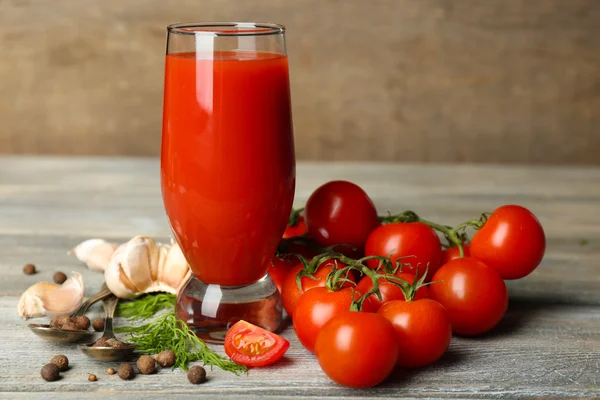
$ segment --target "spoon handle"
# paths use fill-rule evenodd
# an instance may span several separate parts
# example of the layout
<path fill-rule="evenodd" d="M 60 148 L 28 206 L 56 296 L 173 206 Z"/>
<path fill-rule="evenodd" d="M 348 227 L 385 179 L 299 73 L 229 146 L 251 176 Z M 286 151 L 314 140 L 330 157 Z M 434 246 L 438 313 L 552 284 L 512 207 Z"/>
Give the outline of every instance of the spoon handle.
<path fill-rule="evenodd" d="M 111 295 L 103 300 L 104 307 L 105 323 L 105 327 L 103 335 L 105 337 L 114 337 L 113 328 L 113 319 L 119 299 L 117 296 Z"/>
<path fill-rule="evenodd" d="M 86 313 L 90 306 L 99 301 L 104 299 L 112 294 L 104 282 L 100 289 L 97 293 L 90 297 L 84 302 L 81 305 L 77 311 L 72 316 L 75 317 L 82 315 Z"/>

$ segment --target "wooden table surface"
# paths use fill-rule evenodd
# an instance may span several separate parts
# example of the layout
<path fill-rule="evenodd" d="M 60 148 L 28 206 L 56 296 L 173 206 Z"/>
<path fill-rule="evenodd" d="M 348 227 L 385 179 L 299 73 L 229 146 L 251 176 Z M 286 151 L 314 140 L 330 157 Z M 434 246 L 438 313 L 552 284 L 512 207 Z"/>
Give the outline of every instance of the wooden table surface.
<path fill-rule="evenodd" d="M 157 159 L 109 158 L 52 158 L 0 156 L 0 338 L 0 398 L 106 398 L 119 394 L 119 398 L 169 398 L 175 394 L 185 399 L 204 395 L 210 398 L 300 397 L 380 397 L 447 398 L 600 397 L 600 168 L 508 167 L 472 165 L 431 165 L 298 163 L 296 206 L 300 206 L 318 185 L 332 179 L 349 179 L 361 185 L 373 198 L 380 212 L 413 209 L 428 219 L 454 224 L 509 202 L 526 206 L 538 215 L 547 233 L 547 252 L 541 266 L 524 280 L 508 282 L 511 302 L 505 318 L 493 332 L 480 338 L 454 338 L 446 356 L 437 364 L 418 370 L 397 372 L 382 385 L 368 390 L 350 390 L 332 383 L 320 370 L 314 357 L 300 345 L 290 327 L 282 333 L 292 344 L 284 360 L 273 367 L 251 370 L 248 376 L 237 376 L 217 370 L 209 372 L 210 380 L 201 386 L 190 385 L 182 371 L 166 369 L 153 376 L 137 376 L 131 383 L 105 373 L 107 367 L 115 364 L 91 361 L 71 345 L 49 345 L 30 332 L 15 310 L 19 295 L 34 282 L 50 280 L 54 271 L 78 271 L 84 275 L 87 296 L 97 290 L 103 278 L 67 254 L 67 250 L 86 238 L 99 237 L 119 242 L 141 233 L 166 241 L 170 234 L 162 206 L 159 184 L 159 164 Z M 55 354 L 66 353 L 73 366 L 60 381 L 48 383 L 40 379 L 39 370 Z M 29 277 L 21 273 L 24 263 L 35 263 L 40 273 Z M 100 380 L 88 383 L 86 374 L 95 373 Z M 101 313 L 98 305 L 92 308 L 90 316 Z"/>

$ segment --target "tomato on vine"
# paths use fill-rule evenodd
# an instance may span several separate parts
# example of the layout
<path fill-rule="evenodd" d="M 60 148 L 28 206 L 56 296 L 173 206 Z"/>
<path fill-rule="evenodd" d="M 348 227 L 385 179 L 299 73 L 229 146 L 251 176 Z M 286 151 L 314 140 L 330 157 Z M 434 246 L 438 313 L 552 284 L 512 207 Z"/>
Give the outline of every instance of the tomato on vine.
<path fill-rule="evenodd" d="M 398 345 L 395 330 L 391 323 L 379 314 L 347 311 L 332 318 L 323 326 L 317 336 L 315 347 L 315 354 L 320 366 L 327 376 L 338 384 L 354 388 L 366 388 L 374 386 L 380 383 L 388 377 L 394 368 L 398 355 Z"/>
<path fill-rule="evenodd" d="M 337 260 L 326 260 L 313 274 L 314 279 L 307 276 L 300 277 L 301 289 L 298 285 L 297 276 L 305 268 L 303 264 L 299 264 L 292 268 L 287 275 L 283 283 L 281 295 L 283 306 L 289 316 L 293 318 L 297 303 L 299 298 L 304 292 L 316 287 L 324 287 L 326 284 L 326 278 L 333 269 L 339 269 L 346 266 Z M 342 286 L 350 286 L 351 282 L 346 282 Z M 347 277 L 352 281 L 352 276 Z"/>
<path fill-rule="evenodd" d="M 375 256 L 389 257 L 394 264 L 399 258 L 404 263 L 409 264 L 410 268 L 403 267 L 403 271 L 408 271 L 416 274 L 420 277 L 424 274 L 426 267 L 428 271 L 428 277 L 431 277 L 440 266 L 442 256 L 441 241 L 434 230 L 422 222 L 414 222 L 404 223 L 400 222 L 381 225 L 370 234 L 365 244 L 365 256 Z M 380 263 L 376 260 L 368 260 L 366 265 L 375 270 Z"/>
<path fill-rule="evenodd" d="M 376 312 L 390 321 L 394 327 L 398 345 L 398 351 L 397 366 L 406 367 L 414 368 L 428 365 L 441 358 L 449 346 L 452 335 L 452 328 L 448 314 L 445 308 L 439 302 L 425 298 L 420 300 L 406 301 L 394 300 L 386 303 Z"/>
<path fill-rule="evenodd" d="M 393 300 L 405 301 L 405 296 L 403 290 L 398 285 L 391 282 L 384 278 L 379 278 L 378 281 L 379 291 L 382 297 L 380 301 L 376 294 L 372 294 L 368 297 L 373 307 L 377 310 L 384 304 Z M 357 291 L 364 294 L 373 289 L 373 280 L 368 276 L 364 276 L 359 282 L 356 288 Z M 415 275 L 409 272 L 402 272 L 398 271 L 394 276 L 404 280 L 409 284 L 413 284 L 416 277 Z M 429 290 L 427 286 L 420 286 L 415 294 L 414 300 L 416 300 L 429 297 Z"/>
<path fill-rule="evenodd" d="M 537 217 L 526 208 L 516 205 L 506 205 L 495 209 L 472 238 L 471 245 L 471 253 L 473 257 L 482 261 L 487 265 L 497 271 L 503 279 L 518 279 L 529 275 L 541 262 L 545 252 L 546 243 L 545 234 Z"/>
<path fill-rule="evenodd" d="M 443 250 L 442 253 L 442 261 L 441 265 L 444 265 L 450 261 L 457 258 L 461 258 L 459 246 L 453 246 Z M 464 257 L 470 256 L 470 244 L 464 243 L 462 245 Z"/>
<path fill-rule="evenodd" d="M 305 208 L 305 219 L 309 236 L 315 240 L 321 247 L 329 247 L 341 244 L 351 246 L 359 250 L 363 248 L 368 236 L 379 224 L 377 212 L 372 201 L 364 190 L 355 184 L 347 181 L 331 181 L 317 188 L 308 199 Z M 337 251 L 344 252 L 341 246 Z"/>
<path fill-rule="evenodd" d="M 434 283 L 429 287 L 431 298 L 442 304 L 447 310 L 452 326 L 453 332 L 460 335 L 469 336 L 479 335 L 490 330 L 498 324 L 506 312 L 508 304 L 508 291 L 505 283 L 496 271 L 477 259 L 469 257 L 455 259 L 444 265 L 436 272 L 432 279 Z"/>
<path fill-rule="evenodd" d="M 333 291 L 325 287 L 318 287 L 307 291 L 299 297 L 296 308 L 294 312 L 293 322 L 294 330 L 301 344 L 310 351 L 314 352 L 316 338 L 323 325 L 333 317 L 349 310 L 354 301 L 360 300 L 361 293 L 350 287 L 343 288 L 337 291 Z M 376 312 L 371 303 L 368 297 L 362 304 L 362 312 Z"/>
<path fill-rule="evenodd" d="M 288 274 L 293 267 L 297 263 L 290 258 L 280 258 L 276 256 L 273 257 L 269 266 L 268 273 L 280 293 L 282 292 L 283 283 Z"/>
<path fill-rule="evenodd" d="M 283 234 L 282 238 L 285 239 L 302 236 L 306 234 L 307 232 L 305 220 L 303 213 L 305 208 L 301 208 L 292 210 L 288 224 Z"/>

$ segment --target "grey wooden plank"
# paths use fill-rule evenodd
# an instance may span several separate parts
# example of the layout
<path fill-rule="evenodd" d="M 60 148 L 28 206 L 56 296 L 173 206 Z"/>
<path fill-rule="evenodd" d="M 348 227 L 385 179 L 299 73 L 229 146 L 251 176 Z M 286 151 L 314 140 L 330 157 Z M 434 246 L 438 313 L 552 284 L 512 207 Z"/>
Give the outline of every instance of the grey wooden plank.
<path fill-rule="evenodd" d="M 27 330 L 15 313 L 16 296 L 0 297 L 0 312 L 3 322 L 0 328 L 4 351 L 0 355 L 0 391 L 5 392 L 101 392 L 113 390 L 129 393 L 193 393 L 230 395 L 329 396 L 377 396 L 384 395 L 426 397 L 430 396 L 506 398 L 548 395 L 576 397 L 600 395 L 600 350 L 596 335 L 600 328 L 600 314 L 599 307 L 514 301 L 500 326 L 491 333 L 480 338 L 453 338 L 450 350 L 439 363 L 416 371 L 398 371 L 382 385 L 368 390 L 353 390 L 340 387 L 329 381 L 319 369 L 314 357 L 299 344 L 291 328 L 286 329 L 283 334 L 292 344 L 284 360 L 272 367 L 253 369 L 248 376 L 237 376 L 218 370 L 211 371 L 209 383 L 197 387 L 190 385 L 181 371 L 162 370 L 156 376 L 139 376 L 130 383 L 105 373 L 106 367 L 118 365 L 88 359 L 73 345 L 47 344 Z M 70 358 L 72 367 L 60 382 L 46 383 L 39 376 L 40 367 L 54 355 L 64 353 Z M 88 373 L 96 373 L 99 378 L 99 382 L 91 383 L 86 380 Z M 222 352 L 220 346 L 212 345 L 216 351 Z M 91 314 L 96 314 L 100 311 L 95 308 Z"/>
<path fill-rule="evenodd" d="M 412 208 L 429 218 L 453 224 L 505 202 L 517 202 L 531 208 L 541 219 L 548 235 L 548 250 L 542 265 L 528 278 L 508 283 L 512 302 L 507 315 L 497 330 L 479 339 L 454 338 L 450 350 L 441 362 L 418 371 L 399 371 L 380 387 L 358 391 L 339 387 L 328 380 L 320 370 L 313 356 L 301 347 L 290 327 L 282 333 L 292 343 L 287 357 L 274 367 L 252 370 L 248 376 L 237 377 L 215 369 L 212 380 L 199 387 L 191 386 L 181 372 L 162 371 L 157 376 L 140 376 L 130 383 L 105 375 L 106 364 L 87 359 L 72 346 L 49 345 L 29 332 L 15 311 L 19 294 L 35 281 L 50 280 L 54 270 L 82 272 L 88 295 L 99 288 L 103 275 L 90 271 L 65 252 L 83 239 L 96 236 L 118 241 L 143 232 L 167 241 L 169 232 L 161 202 L 157 159 L 26 157 L 0 157 L 0 270 L 3 275 L 0 285 L 0 396 L 10 398 L 61 398 L 123 395 L 127 398 L 151 398 L 175 394 L 182 399 L 203 394 L 215 398 L 265 397 L 360 397 L 471 398 L 600 397 L 600 348 L 597 335 L 600 330 L 600 277 L 597 271 L 600 252 L 600 186 L 600 168 L 564 168 L 476 166 L 299 163 L 296 205 L 302 205 L 315 187 L 329 179 L 349 179 L 360 184 L 373 197 L 380 211 Z M 39 369 L 53 354 L 66 353 L 74 366 L 60 382 L 46 383 L 39 378 Z M 27 262 L 37 263 L 40 274 L 24 276 L 20 268 Z M 101 380 L 93 384 L 85 380 L 88 372 L 97 373 Z M 98 305 L 90 313 L 100 314 Z"/>

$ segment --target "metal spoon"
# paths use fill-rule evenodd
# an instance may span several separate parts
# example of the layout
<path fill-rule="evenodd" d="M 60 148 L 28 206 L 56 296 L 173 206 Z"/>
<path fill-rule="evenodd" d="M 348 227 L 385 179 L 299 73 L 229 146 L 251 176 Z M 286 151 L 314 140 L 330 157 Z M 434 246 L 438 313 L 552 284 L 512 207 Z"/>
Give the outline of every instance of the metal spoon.
<path fill-rule="evenodd" d="M 103 346 L 99 347 L 93 347 L 94 343 L 89 343 L 87 344 L 81 344 L 79 347 L 83 353 L 90 357 L 104 361 L 113 361 L 123 359 L 132 354 L 135 349 L 135 345 L 124 343 L 118 347 Z M 116 339 L 113 330 L 113 319 L 118 301 L 120 300 L 114 295 L 103 300 L 105 317 L 105 327 L 102 337 L 107 339 L 114 338 Z"/>
<path fill-rule="evenodd" d="M 49 342 L 60 343 L 71 343 L 86 339 L 90 340 L 93 334 L 87 330 L 64 330 L 57 328 L 51 327 L 47 324 L 28 324 L 29 329 L 43 339 Z M 104 282 L 99 291 L 84 302 L 81 305 L 73 315 L 75 317 L 85 314 L 91 305 L 111 295 L 112 294 Z"/>

